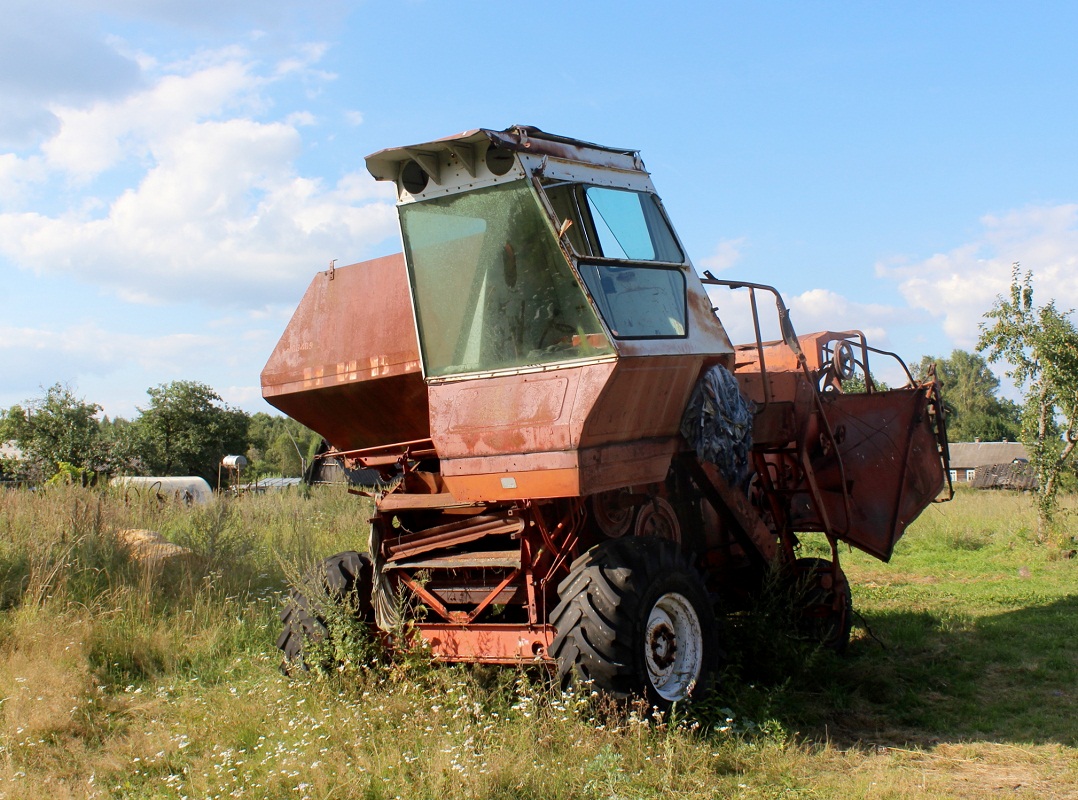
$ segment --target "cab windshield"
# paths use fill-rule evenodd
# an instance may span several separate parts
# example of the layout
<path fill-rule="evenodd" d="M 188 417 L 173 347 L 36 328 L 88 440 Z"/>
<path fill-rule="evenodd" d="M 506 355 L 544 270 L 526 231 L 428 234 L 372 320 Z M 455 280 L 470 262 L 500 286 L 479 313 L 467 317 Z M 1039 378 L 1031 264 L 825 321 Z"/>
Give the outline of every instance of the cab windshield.
<path fill-rule="evenodd" d="M 565 232 L 578 257 L 580 274 L 613 335 L 620 339 L 679 338 L 686 336 L 686 282 L 681 268 L 684 256 L 655 196 L 645 192 L 569 183 L 545 185 L 544 190 L 559 220 L 571 222 Z"/>
<path fill-rule="evenodd" d="M 553 229 L 528 183 L 522 181 L 400 206 L 401 226 L 411 279 L 425 369 L 428 377 L 528 367 L 610 354 L 614 351 L 558 244 Z"/>

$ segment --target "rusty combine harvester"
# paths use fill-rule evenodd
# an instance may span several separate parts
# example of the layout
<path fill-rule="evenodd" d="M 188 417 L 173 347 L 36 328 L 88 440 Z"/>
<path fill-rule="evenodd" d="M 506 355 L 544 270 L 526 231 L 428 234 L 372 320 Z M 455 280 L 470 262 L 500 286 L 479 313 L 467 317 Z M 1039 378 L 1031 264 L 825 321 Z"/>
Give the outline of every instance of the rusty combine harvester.
<path fill-rule="evenodd" d="M 504 131 L 476 130 L 420 145 L 383 150 L 365 159 L 373 177 L 396 184 L 404 253 L 317 274 L 262 374 L 263 395 L 275 407 L 323 435 L 347 464 L 380 471 L 368 553 L 341 553 L 324 561 L 320 575 L 332 598 L 354 593 L 357 612 L 389 641 L 403 623 L 441 660 L 508 664 L 542 661 L 618 696 L 640 693 L 662 705 L 688 697 L 719 664 L 722 637 L 715 602 L 729 609 L 760 590 L 770 570 L 803 583 L 805 629 L 826 646 L 842 649 L 851 633 L 851 593 L 838 559 L 842 542 L 887 561 L 904 529 L 945 487 L 947 447 L 939 388 L 932 379 L 881 392 L 872 385 L 866 339 L 858 330 L 796 336 L 782 300 L 769 286 L 697 276 L 636 153 L 515 127 Z M 289 663 L 302 663 L 307 640 L 325 635 L 324 619 L 298 590 L 284 609 L 280 645 Z M 744 299 L 755 323 L 755 341 L 731 345 L 708 290 Z M 831 559 L 799 557 L 799 535 L 820 534 L 830 543 Z M 781 340 L 762 342 L 760 296 L 775 304 Z M 842 391 L 857 371 L 862 391 Z"/>

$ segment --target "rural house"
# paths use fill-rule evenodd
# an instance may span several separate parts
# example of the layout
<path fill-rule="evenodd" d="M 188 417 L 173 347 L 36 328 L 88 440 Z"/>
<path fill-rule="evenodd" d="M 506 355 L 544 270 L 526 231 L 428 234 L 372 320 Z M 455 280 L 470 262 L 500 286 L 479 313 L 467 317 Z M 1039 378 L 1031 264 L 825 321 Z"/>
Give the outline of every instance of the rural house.
<path fill-rule="evenodd" d="M 1015 471 L 1012 465 L 1024 465 L 1028 463 L 1028 454 L 1024 445 L 1018 442 L 984 442 L 976 440 L 968 443 L 953 443 L 949 444 L 950 460 L 950 475 L 953 483 L 974 485 L 978 488 L 989 488 L 1005 485 L 997 480 Z M 1015 486 L 1014 488 L 1031 488 L 1027 486 Z M 979 482 L 978 475 L 982 478 Z"/>

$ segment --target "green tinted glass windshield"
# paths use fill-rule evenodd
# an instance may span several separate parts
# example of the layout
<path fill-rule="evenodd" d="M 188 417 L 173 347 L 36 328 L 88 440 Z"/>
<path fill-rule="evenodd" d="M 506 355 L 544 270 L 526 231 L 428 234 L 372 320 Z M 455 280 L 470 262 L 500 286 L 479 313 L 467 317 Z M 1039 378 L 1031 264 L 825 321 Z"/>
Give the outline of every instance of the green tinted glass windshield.
<path fill-rule="evenodd" d="M 556 241 L 554 233 L 529 185 L 523 181 L 400 206 L 401 224 L 412 282 L 422 351 L 428 377 L 533 366 L 602 355 L 614 352 Z"/>

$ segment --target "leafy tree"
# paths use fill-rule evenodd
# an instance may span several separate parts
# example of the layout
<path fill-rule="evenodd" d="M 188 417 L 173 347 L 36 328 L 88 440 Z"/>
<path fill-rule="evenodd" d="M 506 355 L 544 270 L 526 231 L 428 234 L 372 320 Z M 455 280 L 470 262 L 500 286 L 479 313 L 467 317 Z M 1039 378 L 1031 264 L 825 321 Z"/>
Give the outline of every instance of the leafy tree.
<path fill-rule="evenodd" d="M 24 457 L 19 469 L 29 480 L 42 481 L 56 475 L 62 463 L 87 471 L 79 474 L 90 474 L 104 469 L 107 448 L 102 441 L 96 416 L 102 407 L 78 398 L 69 386 L 58 383 L 46 390 L 44 396 L 27 401 L 25 406 L 14 405 L 0 416 L 0 440 L 16 442 Z"/>
<path fill-rule="evenodd" d="M 1001 382 L 991 371 L 984 356 L 955 348 L 949 358 L 933 358 L 925 355 L 913 371 L 918 378 L 925 378 L 933 364 L 942 389 L 942 394 L 947 414 L 947 430 L 949 439 L 956 442 L 980 439 L 985 441 L 1018 440 L 1020 436 L 1020 409 L 1014 402 L 996 396 Z"/>
<path fill-rule="evenodd" d="M 321 436 L 291 418 L 259 412 L 251 416 L 248 438 L 249 442 L 247 457 L 250 465 L 248 474 L 253 478 L 268 476 L 297 477 L 302 475 L 304 465 L 309 464 L 321 441 Z"/>
<path fill-rule="evenodd" d="M 987 351 L 989 362 L 1006 361 L 1011 367 L 1007 373 L 1025 393 L 1021 419 L 1022 440 L 1030 453 L 1030 461 L 1038 480 L 1037 492 L 1040 534 L 1044 538 L 1054 510 L 1059 480 L 1078 442 L 1078 327 L 1069 319 L 1070 311 L 1060 312 L 1052 301 L 1041 307 L 1034 306 L 1031 271 L 1021 275 L 1018 263 L 1013 265 L 1009 297 L 999 296 L 993 308 L 985 314 L 986 322 L 982 324 L 978 348 Z"/>
<path fill-rule="evenodd" d="M 147 390 L 150 397 L 150 405 L 141 412 L 134 424 L 135 447 L 143 470 L 150 474 L 167 476 L 182 475 L 199 475 L 214 485 L 216 481 L 220 462 L 225 455 L 243 453 L 247 447 L 248 415 L 241 410 L 229 407 L 211 387 L 195 381 L 173 381 Z"/>
<path fill-rule="evenodd" d="M 110 473 L 137 474 L 143 471 L 137 435 L 137 426 L 133 422 L 121 417 L 109 418 L 106 414 L 99 423 L 101 438 L 105 451 L 105 471 Z"/>
<path fill-rule="evenodd" d="M 867 392 L 867 383 L 863 373 L 859 372 L 842 382 L 842 391 L 847 394 Z M 871 377 L 874 391 L 880 392 L 890 390 L 888 384 L 874 376 Z"/>

